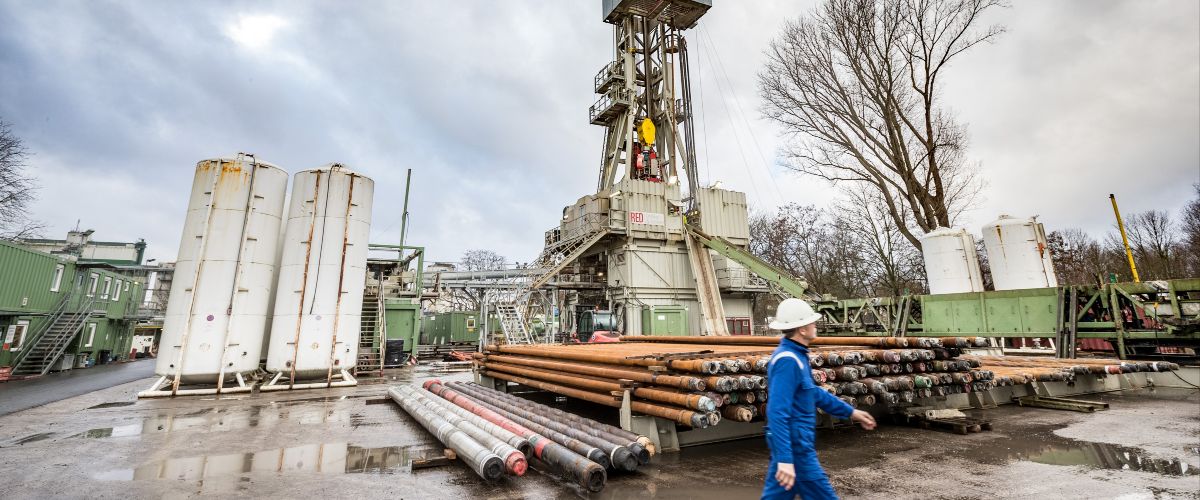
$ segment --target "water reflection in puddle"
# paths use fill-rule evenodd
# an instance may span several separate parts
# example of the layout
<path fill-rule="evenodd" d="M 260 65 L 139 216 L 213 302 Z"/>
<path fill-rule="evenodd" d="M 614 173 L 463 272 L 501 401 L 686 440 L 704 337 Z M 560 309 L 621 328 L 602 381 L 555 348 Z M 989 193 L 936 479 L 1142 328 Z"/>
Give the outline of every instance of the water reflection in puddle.
<path fill-rule="evenodd" d="M 347 423 L 355 426 L 370 425 L 362 415 L 353 413 L 348 409 L 320 408 L 292 408 L 294 401 L 271 403 L 243 408 L 222 409 L 208 408 L 179 413 L 161 414 L 146 418 L 139 424 L 91 429 L 71 436 L 81 438 L 100 438 L 130 436 L 142 434 L 167 433 L 179 431 L 195 431 L 214 432 L 272 426 L 285 422 L 301 425 Z"/>
<path fill-rule="evenodd" d="M 1027 451 L 1015 453 L 1016 459 L 1052 465 L 1080 465 L 1094 468 L 1150 472 L 1164 475 L 1181 476 L 1200 475 L 1199 469 L 1178 458 L 1169 460 L 1152 458 L 1142 449 L 1125 447 L 1105 443 L 1083 442 L 1075 442 L 1064 445 L 1047 445 Z"/>
<path fill-rule="evenodd" d="M 339 474 L 359 473 L 388 474 L 410 471 L 412 459 L 439 452 L 419 450 L 413 455 L 407 446 L 367 448 L 341 443 L 308 444 L 307 445 L 250 453 L 241 453 L 178 458 L 149 463 L 136 468 L 114 470 L 92 475 L 95 479 L 109 481 L 149 480 L 153 479 L 198 480 L 215 477 L 232 476 L 248 473 L 269 473 L 292 474 L 296 473 Z"/>

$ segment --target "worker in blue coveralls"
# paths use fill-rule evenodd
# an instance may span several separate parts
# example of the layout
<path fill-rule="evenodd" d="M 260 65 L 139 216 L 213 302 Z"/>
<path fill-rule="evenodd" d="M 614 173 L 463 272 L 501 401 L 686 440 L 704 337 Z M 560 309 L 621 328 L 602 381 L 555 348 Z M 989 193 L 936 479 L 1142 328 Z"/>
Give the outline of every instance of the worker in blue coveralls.
<path fill-rule="evenodd" d="M 798 496 L 804 499 L 837 499 L 836 494 L 819 462 L 815 448 L 816 408 L 835 417 L 852 420 L 868 430 L 874 429 L 877 423 L 869 413 L 856 409 L 817 386 L 812 378 L 808 346 L 817 336 L 816 321 L 821 318 L 806 301 L 789 297 L 778 306 L 776 318 L 769 325 L 770 329 L 780 330 L 784 335 L 770 360 L 768 370 L 767 422 L 766 432 L 771 458 L 762 495 L 762 499 L 792 499 Z"/>

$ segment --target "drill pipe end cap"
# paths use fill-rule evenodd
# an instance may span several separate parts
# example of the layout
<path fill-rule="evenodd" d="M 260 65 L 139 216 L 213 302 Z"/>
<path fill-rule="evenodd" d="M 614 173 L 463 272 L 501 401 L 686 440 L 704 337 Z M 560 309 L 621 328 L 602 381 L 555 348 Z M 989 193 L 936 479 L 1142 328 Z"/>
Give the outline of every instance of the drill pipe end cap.
<path fill-rule="evenodd" d="M 704 428 L 708 426 L 708 420 L 705 413 L 696 412 L 691 416 L 690 421 L 692 427 L 695 428 L 700 429 Z"/>
<path fill-rule="evenodd" d="M 517 476 L 523 476 L 527 470 L 528 466 L 528 463 L 524 455 L 520 451 L 510 454 L 505 460 L 505 470 L 511 471 L 511 473 Z"/>
<path fill-rule="evenodd" d="M 604 468 L 594 464 L 594 467 L 589 467 L 585 473 L 586 477 L 580 479 L 582 484 L 589 492 L 595 493 L 600 492 L 605 486 L 607 478 L 607 474 Z"/>
<path fill-rule="evenodd" d="M 697 405 L 701 411 L 708 412 L 715 411 L 717 406 L 715 402 L 710 398 L 706 396 L 701 396 L 698 400 Z"/>
<path fill-rule="evenodd" d="M 627 448 L 622 446 L 614 449 L 611 456 L 611 460 L 614 468 L 618 470 L 629 472 L 636 471 L 639 464 L 636 456 Z"/>
<path fill-rule="evenodd" d="M 647 465 L 650 461 L 651 455 L 648 449 L 639 442 L 634 442 L 627 445 L 627 447 L 637 460 L 638 465 Z"/>
<path fill-rule="evenodd" d="M 504 473 L 505 469 L 505 465 L 499 457 L 493 455 L 484 461 L 481 465 L 480 475 L 490 481 L 498 480 Z"/>
<path fill-rule="evenodd" d="M 432 379 L 425 381 L 422 385 L 423 388 L 427 390 L 433 390 L 429 388 L 435 384 L 441 385 L 445 385 L 438 379 Z"/>
<path fill-rule="evenodd" d="M 587 456 L 588 459 L 606 469 L 612 468 L 613 464 L 607 455 L 601 450 L 597 448 L 592 448 L 589 452 Z"/>
<path fill-rule="evenodd" d="M 639 435 L 637 439 L 638 444 L 644 447 L 647 452 L 653 457 L 656 453 L 656 448 L 652 440 L 648 437 Z"/>

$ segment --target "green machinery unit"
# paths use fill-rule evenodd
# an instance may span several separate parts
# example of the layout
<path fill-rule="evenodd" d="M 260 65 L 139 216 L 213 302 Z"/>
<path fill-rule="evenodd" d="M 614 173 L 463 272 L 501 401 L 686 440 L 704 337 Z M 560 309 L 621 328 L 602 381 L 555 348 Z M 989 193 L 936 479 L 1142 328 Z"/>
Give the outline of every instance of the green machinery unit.
<path fill-rule="evenodd" d="M 442 345 L 456 343 L 477 343 L 479 339 L 480 328 L 483 326 L 479 320 L 479 313 L 471 311 L 453 311 L 428 315 L 421 335 L 422 343 L 430 345 Z"/>
<path fill-rule="evenodd" d="M 968 293 L 818 301 L 817 309 L 824 317 L 822 334 L 848 335 L 981 336 L 995 338 L 1053 338 L 1061 356 L 1073 356 L 1078 340 L 1095 339 L 1109 342 L 1119 357 L 1135 354 L 1152 354 L 1164 347 L 1194 349 L 1200 346 L 1200 278 L 1164 281 L 1116 283 Z"/>
<path fill-rule="evenodd" d="M 361 317 L 357 373 L 368 373 L 381 371 L 384 367 L 399 366 L 410 355 L 414 354 L 418 343 L 421 324 L 421 300 L 426 297 L 422 296 L 423 247 L 396 245 L 370 244 L 368 250 L 367 271 Z"/>
<path fill-rule="evenodd" d="M 687 309 L 679 305 L 654 305 L 652 306 L 645 306 L 642 310 L 641 322 L 643 335 L 678 336 L 688 335 Z"/>

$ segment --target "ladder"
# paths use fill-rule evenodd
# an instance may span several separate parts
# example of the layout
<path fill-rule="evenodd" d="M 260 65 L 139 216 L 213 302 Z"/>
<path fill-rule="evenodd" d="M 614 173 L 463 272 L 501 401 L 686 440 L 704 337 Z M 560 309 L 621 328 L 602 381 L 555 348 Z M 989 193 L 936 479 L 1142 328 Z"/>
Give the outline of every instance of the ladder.
<path fill-rule="evenodd" d="M 78 311 L 68 311 L 67 306 L 71 300 L 69 295 L 63 298 L 48 322 L 46 327 L 33 346 L 26 350 L 23 356 L 14 364 L 13 375 L 29 377 L 46 375 L 53 365 L 64 353 L 93 313 L 92 308 L 95 298 L 88 298 Z"/>
<path fill-rule="evenodd" d="M 382 314 L 384 310 L 382 295 L 365 295 L 362 305 L 360 323 L 360 333 L 356 369 L 356 373 L 375 372 L 381 375 L 383 371 L 386 342 L 384 331 Z"/>

